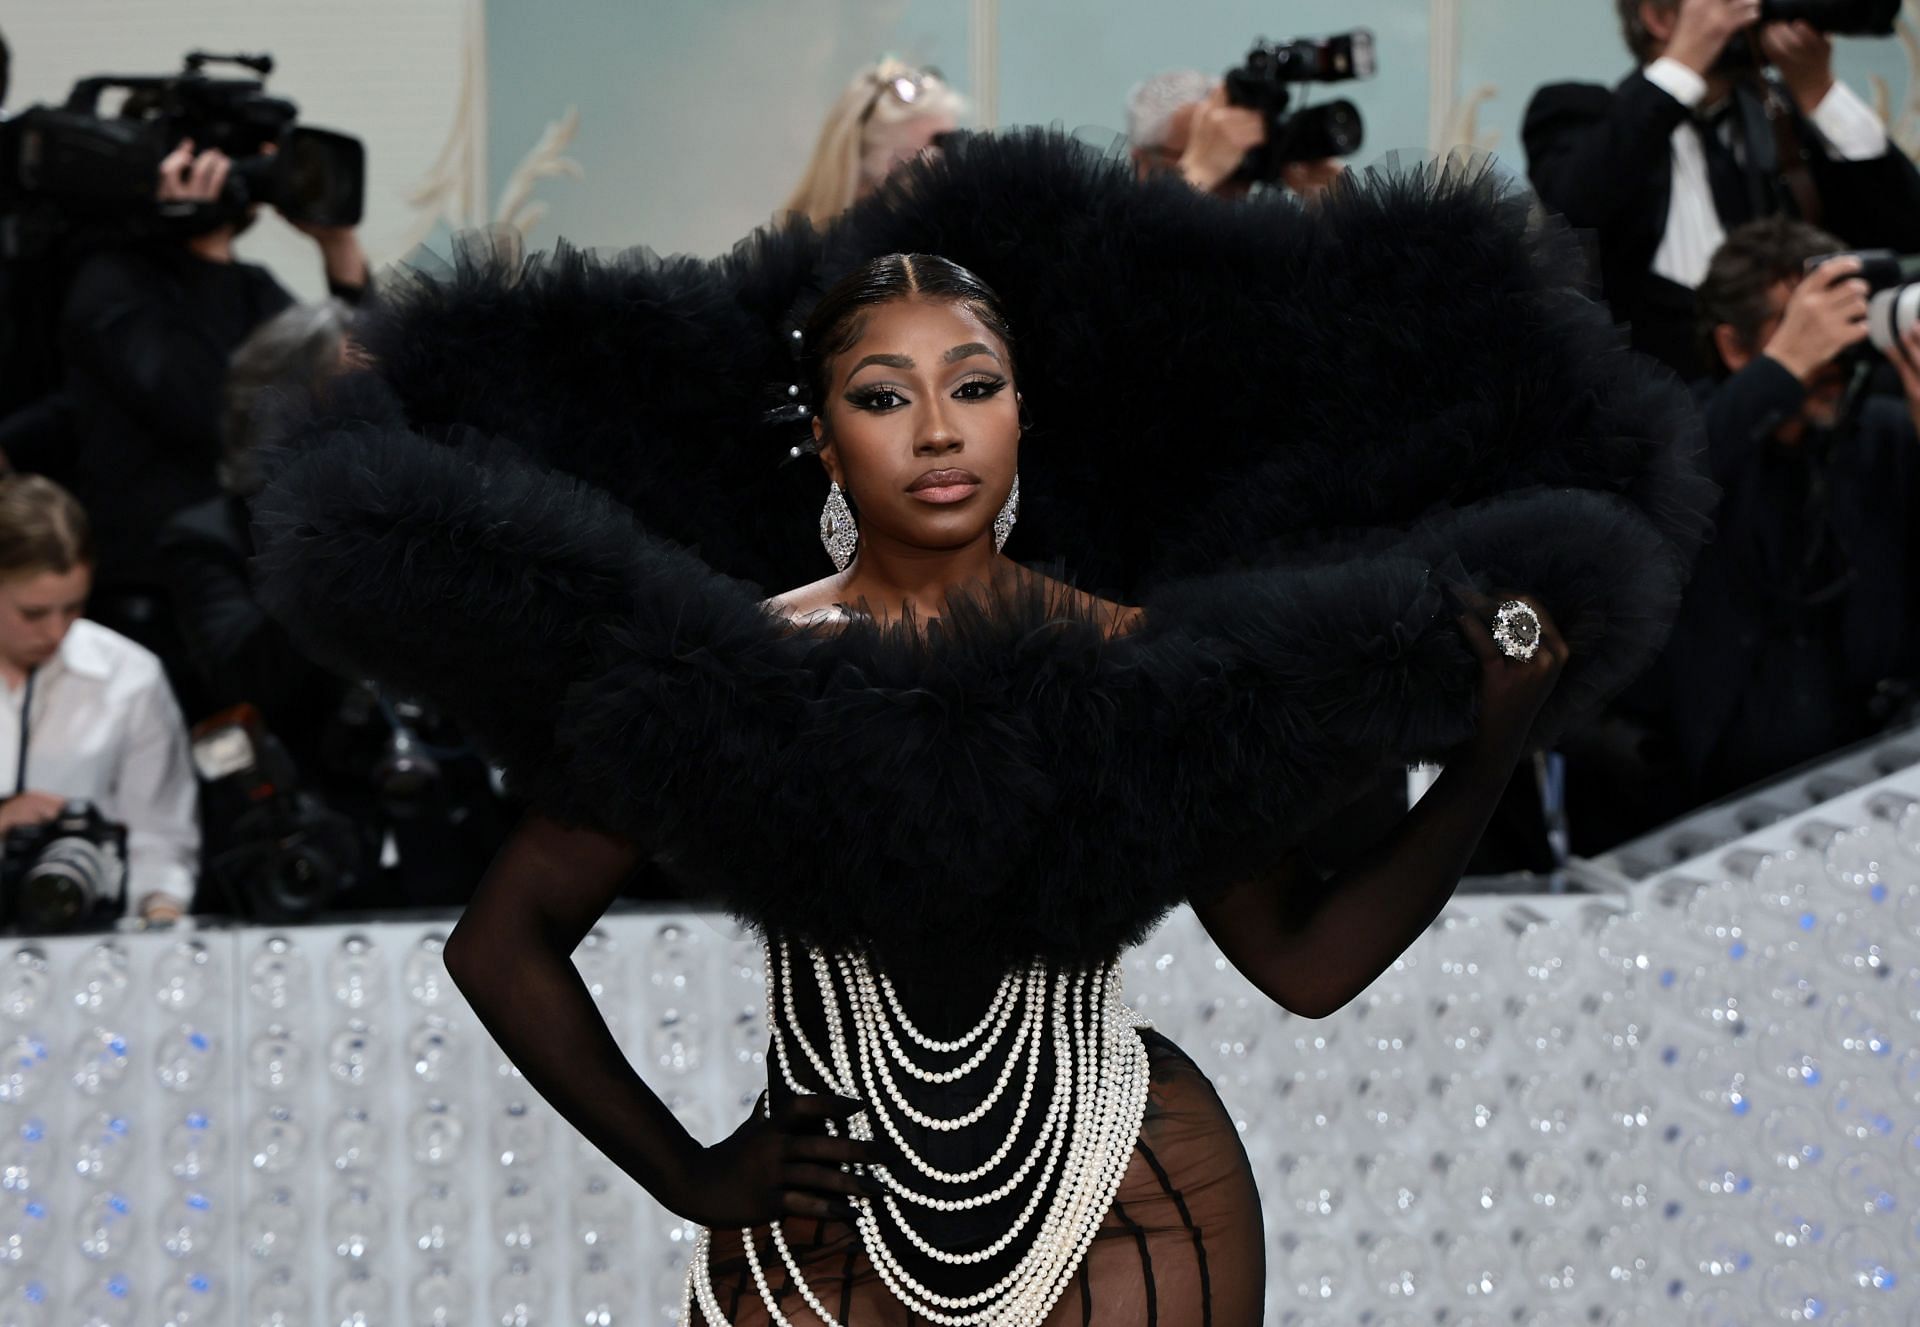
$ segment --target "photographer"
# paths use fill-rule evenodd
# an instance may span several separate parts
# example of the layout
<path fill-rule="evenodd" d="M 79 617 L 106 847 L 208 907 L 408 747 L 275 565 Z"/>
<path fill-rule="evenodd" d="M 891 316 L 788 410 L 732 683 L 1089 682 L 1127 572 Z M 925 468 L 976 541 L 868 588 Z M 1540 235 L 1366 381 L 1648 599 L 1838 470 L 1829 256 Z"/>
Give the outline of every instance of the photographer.
<path fill-rule="evenodd" d="M 508 829 L 507 807 L 491 786 L 487 765 L 439 722 L 328 670 L 308 656 L 256 598 L 249 562 L 254 552 L 247 501 L 262 484 L 256 452 L 276 399 L 313 393 L 355 362 L 350 310 L 337 301 L 290 307 L 255 330 L 232 357 L 221 420 L 220 496 L 175 512 L 157 536 L 157 572 L 166 586 L 194 682 L 208 713 L 246 704 L 256 710 L 292 765 L 274 780 L 311 794 L 328 811 L 349 821 L 358 849 L 326 907 L 352 909 L 463 904 Z M 222 798 L 208 789 L 209 886 L 230 885 L 238 908 L 248 908 L 251 862 L 230 881 L 222 876 L 227 850 L 246 847 L 222 814 Z"/>
<path fill-rule="evenodd" d="M 1856 258 L 1836 258 L 1805 273 L 1807 260 L 1844 248 L 1837 238 L 1797 221 L 1775 217 L 1739 228 L 1714 257 L 1699 292 L 1703 342 L 1717 364 L 1717 378 L 1701 387 L 1712 473 L 1725 490 L 1717 518 L 1719 534 L 1700 559 L 1662 668 L 1672 697 L 1667 724 L 1696 799 L 1717 797 L 1869 734 L 1896 717 L 1916 670 L 1916 553 L 1920 553 L 1920 359 L 1920 329 L 1909 329 L 1893 358 L 1905 399 L 1858 393 L 1867 328 L 1867 289 Z"/>
<path fill-rule="evenodd" d="M 1883 126 L 1856 94 L 1833 76 L 1831 38 L 1802 22 L 1761 22 L 1761 0 L 1616 0 L 1626 40 L 1641 67 L 1612 89 L 1581 83 L 1541 87 L 1528 106 L 1522 130 L 1532 182 L 1543 202 L 1575 226 L 1597 231 L 1602 285 L 1616 318 L 1629 324 L 1633 343 L 1691 379 L 1711 370 L 1694 341 L 1694 292 L 1727 232 L 1749 220 L 1785 213 L 1822 225 L 1855 246 L 1920 250 L 1920 173 L 1890 142 Z"/>
<path fill-rule="evenodd" d="M 211 223 L 188 237 L 102 251 L 85 261 L 74 278 L 61 317 L 61 345 L 67 374 L 65 394 L 72 406 L 76 451 L 67 472 L 100 531 L 99 579 L 94 617 L 154 649 L 178 673 L 179 650 L 152 567 L 155 535 L 169 514 L 217 495 L 221 397 L 229 355 L 253 329 L 294 302 L 266 269 L 236 260 L 233 244 L 257 215 L 257 204 L 234 217 L 221 201 L 231 163 L 226 154 L 183 142 L 161 163 L 158 193 L 162 204 L 199 212 Z M 300 225 L 320 249 L 331 290 L 349 303 L 360 299 L 368 280 L 367 260 L 351 227 Z"/>
<path fill-rule="evenodd" d="M 350 310 L 337 299 L 310 305 L 296 304 L 263 323 L 234 353 L 221 397 L 221 454 L 216 469 L 221 495 L 182 509 L 168 518 L 156 537 L 156 564 L 204 710 L 213 711 L 244 703 L 255 704 L 301 770 L 318 769 L 324 732 L 338 705 L 344 683 L 301 654 L 280 624 L 267 615 L 254 596 L 247 563 L 253 552 L 247 501 L 261 486 L 255 447 L 260 429 L 258 413 L 278 391 L 311 392 L 350 364 Z"/>
<path fill-rule="evenodd" d="M 42 476 L 0 478 L 0 680 L 6 695 L 0 707 L 0 763 L 13 772 L 12 791 L 0 804 L 0 833 L 46 823 L 72 801 L 90 802 L 104 818 L 127 827 L 127 910 L 153 922 L 177 919 L 193 902 L 199 842 L 195 813 L 196 787 L 181 716 L 154 655 L 104 626 L 80 618 L 90 590 L 94 549 L 86 514 L 72 496 Z"/>
<path fill-rule="evenodd" d="M 1240 170 L 1248 154 L 1267 143 L 1267 117 L 1259 109 L 1229 104 L 1224 83 L 1191 69 L 1165 72 L 1133 87 L 1127 100 L 1127 132 L 1131 155 L 1142 178 L 1154 173 L 1177 172 L 1197 190 L 1226 197 L 1244 196 L 1251 184 Z M 1310 160 L 1286 162 L 1281 168 L 1281 184 L 1305 201 L 1317 199 L 1346 169 L 1337 156 Z"/>

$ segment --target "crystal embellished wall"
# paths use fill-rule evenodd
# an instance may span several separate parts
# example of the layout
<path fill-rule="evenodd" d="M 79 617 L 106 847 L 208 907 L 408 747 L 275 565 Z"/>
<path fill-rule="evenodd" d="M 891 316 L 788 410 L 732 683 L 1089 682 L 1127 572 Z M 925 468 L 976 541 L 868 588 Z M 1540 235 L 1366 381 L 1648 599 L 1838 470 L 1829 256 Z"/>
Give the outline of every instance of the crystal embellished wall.
<path fill-rule="evenodd" d="M 1915 771 L 1828 803 L 1613 897 L 1465 898 L 1358 1002 L 1320 1022 L 1286 1016 L 1220 963 L 1190 914 L 1178 914 L 1126 963 L 1130 998 L 1212 1074 L 1240 1123 L 1266 1199 L 1271 1324 L 1500 1325 L 1821 1322 L 1872 1327 L 1920 1325 L 1920 807 Z M 448 980 L 438 954 L 445 921 L 9 941 L 0 963 L 0 1325 L 653 1324 L 677 1314 L 690 1232 L 586 1147 L 507 1068 Z M 758 944 L 703 916 L 626 913 L 606 919 L 576 958 L 627 1052 L 700 1137 L 718 1138 L 746 1111 L 764 1077 L 764 992 Z"/>

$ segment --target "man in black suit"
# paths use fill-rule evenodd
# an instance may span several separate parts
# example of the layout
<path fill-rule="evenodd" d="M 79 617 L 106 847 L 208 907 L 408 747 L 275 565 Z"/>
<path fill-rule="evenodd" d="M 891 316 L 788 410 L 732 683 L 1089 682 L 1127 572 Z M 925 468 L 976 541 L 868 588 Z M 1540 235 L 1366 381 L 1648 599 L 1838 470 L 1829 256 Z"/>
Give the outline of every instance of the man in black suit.
<path fill-rule="evenodd" d="M 1833 77 L 1831 41 L 1803 23 L 1759 23 L 1761 0 L 1616 0 L 1626 39 L 1641 67 L 1612 89 L 1584 83 L 1541 87 L 1528 107 L 1522 131 L 1532 182 L 1543 202 L 1577 227 L 1597 232 L 1602 287 L 1617 319 L 1628 324 L 1634 345 L 1694 379 L 1710 371 L 1695 336 L 1695 291 L 1728 231 L 1751 219 L 1783 213 L 1816 222 L 1854 246 L 1920 250 L 1920 171 L 1892 144 L 1879 120 L 1855 93 Z M 1787 110 L 1778 136 L 1766 113 L 1769 95 Z"/>
<path fill-rule="evenodd" d="M 1920 397 L 1920 323 L 1908 329 L 1890 358 L 1901 388 L 1898 396 L 1858 392 L 1865 365 L 1854 356 L 1868 334 L 1868 297 L 1857 259 L 1839 258 L 1805 271 L 1808 260 L 1841 248 L 1835 237 L 1788 218 L 1771 218 L 1737 229 L 1714 258 L 1698 293 L 1704 344 L 1715 361 L 1716 377 L 1698 385 L 1713 476 L 1723 489 L 1716 540 L 1703 552 L 1660 668 L 1669 698 L 1667 724 L 1680 779 L 1698 800 L 1715 798 L 1873 733 L 1906 709 L 1920 664 Z"/>

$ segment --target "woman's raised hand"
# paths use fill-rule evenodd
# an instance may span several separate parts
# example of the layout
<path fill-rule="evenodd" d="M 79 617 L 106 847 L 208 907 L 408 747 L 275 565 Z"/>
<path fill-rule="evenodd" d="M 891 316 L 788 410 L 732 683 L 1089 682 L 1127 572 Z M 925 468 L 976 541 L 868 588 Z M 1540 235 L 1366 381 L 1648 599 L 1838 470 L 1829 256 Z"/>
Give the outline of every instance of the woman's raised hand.
<path fill-rule="evenodd" d="M 1462 610 L 1455 616 L 1459 629 L 1481 665 L 1478 724 L 1473 744 L 1518 757 L 1538 713 L 1556 683 L 1571 652 L 1545 608 L 1528 596 L 1502 592 L 1492 599 L 1467 587 L 1451 586 Z M 1537 615 L 1541 626 L 1538 647 L 1529 659 L 1510 658 L 1496 643 L 1492 625 L 1500 602 L 1511 599 L 1524 603 Z"/>

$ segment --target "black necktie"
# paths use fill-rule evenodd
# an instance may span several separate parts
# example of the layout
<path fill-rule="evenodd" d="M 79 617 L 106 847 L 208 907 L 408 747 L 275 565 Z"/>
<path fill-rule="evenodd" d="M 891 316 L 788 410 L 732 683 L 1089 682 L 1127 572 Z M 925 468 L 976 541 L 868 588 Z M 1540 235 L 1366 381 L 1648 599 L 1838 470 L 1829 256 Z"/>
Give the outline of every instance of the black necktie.
<path fill-rule="evenodd" d="M 1716 212 L 1724 229 L 1730 231 L 1754 217 L 1755 213 L 1746 172 L 1723 135 L 1723 126 L 1732 120 L 1733 100 L 1730 96 L 1713 114 L 1695 119 L 1695 126 L 1703 145 L 1710 188 Z"/>

